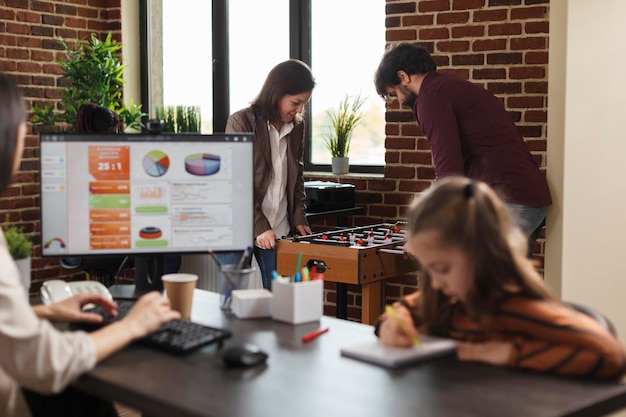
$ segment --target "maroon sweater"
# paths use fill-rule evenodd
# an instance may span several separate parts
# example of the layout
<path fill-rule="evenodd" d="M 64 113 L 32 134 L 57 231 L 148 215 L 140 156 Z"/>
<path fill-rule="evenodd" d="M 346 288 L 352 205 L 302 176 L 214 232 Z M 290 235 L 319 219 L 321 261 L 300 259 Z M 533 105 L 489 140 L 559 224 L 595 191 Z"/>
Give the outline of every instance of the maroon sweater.
<path fill-rule="evenodd" d="M 514 203 L 534 207 L 544 207 L 551 204 L 551 198 L 545 176 L 532 157 L 519 131 L 499 100 L 492 94 L 483 88 L 468 81 L 451 76 L 431 72 L 427 74 L 422 83 L 414 109 L 417 121 L 428 140 L 432 153 L 437 179 L 451 175 L 460 175 L 486 182 L 508 203 Z"/>

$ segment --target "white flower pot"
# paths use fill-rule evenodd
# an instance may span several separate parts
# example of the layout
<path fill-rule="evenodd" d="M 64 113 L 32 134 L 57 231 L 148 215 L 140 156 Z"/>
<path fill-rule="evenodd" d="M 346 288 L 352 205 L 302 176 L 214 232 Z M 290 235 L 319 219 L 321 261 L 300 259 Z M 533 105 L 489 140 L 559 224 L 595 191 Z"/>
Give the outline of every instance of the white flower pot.
<path fill-rule="evenodd" d="M 347 174 L 349 171 L 349 158 L 347 157 L 333 157 L 331 161 L 332 174 Z"/>
<path fill-rule="evenodd" d="M 15 260 L 20 276 L 20 281 L 28 294 L 30 290 L 31 280 L 31 257 L 30 257 L 18 260 Z"/>

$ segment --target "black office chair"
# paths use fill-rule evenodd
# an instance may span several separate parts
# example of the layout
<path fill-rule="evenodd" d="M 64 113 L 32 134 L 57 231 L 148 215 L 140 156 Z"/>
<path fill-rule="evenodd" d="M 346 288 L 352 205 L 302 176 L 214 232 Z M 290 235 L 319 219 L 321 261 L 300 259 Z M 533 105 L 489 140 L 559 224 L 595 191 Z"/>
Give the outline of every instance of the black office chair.
<path fill-rule="evenodd" d="M 579 312 L 587 315 L 593 318 L 604 328 L 610 332 L 613 336 L 617 336 L 615 327 L 609 319 L 601 313 L 596 310 L 586 306 L 571 302 L 562 302 L 566 305 Z"/>

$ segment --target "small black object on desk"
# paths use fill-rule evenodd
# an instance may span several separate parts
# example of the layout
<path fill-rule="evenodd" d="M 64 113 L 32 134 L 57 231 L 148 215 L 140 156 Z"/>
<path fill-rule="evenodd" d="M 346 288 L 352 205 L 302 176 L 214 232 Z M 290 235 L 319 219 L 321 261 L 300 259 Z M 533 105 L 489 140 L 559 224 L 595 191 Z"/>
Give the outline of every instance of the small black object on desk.
<path fill-rule="evenodd" d="M 229 347 L 225 349 L 222 354 L 222 359 L 227 366 L 234 367 L 247 367 L 265 363 L 268 356 L 268 354 L 264 352 L 254 345 L 247 343 L 246 344 Z"/>

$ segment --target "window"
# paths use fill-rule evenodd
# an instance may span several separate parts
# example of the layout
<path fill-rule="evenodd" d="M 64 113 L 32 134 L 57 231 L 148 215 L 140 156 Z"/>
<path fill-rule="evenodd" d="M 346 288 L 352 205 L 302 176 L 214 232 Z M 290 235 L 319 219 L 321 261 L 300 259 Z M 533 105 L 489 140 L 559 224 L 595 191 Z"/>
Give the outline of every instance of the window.
<path fill-rule="evenodd" d="M 248 106 L 250 102 L 256 98 L 269 71 L 278 63 L 289 59 L 289 0 L 265 0 L 261 1 L 239 0 L 229 0 L 229 49 L 230 109 L 231 113 Z M 268 13 L 272 14 L 267 18 L 258 18 Z"/>
<path fill-rule="evenodd" d="M 211 3 L 204 0 L 159 0 L 150 2 L 150 24 L 149 92 L 149 105 L 144 107 L 150 108 L 150 116 L 154 118 L 157 106 L 198 106 L 200 110 L 202 133 L 213 133 L 213 114 L 212 85 L 213 81 L 212 62 L 212 10 Z"/>
<path fill-rule="evenodd" d="M 373 75 L 385 47 L 385 0 L 266 0 L 259 2 L 245 0 L 142 0 L 147 25 L 145 37 L 150 52 L 145 58 L 144 69 L 150 77 L 143 107 L 154 117 L 156 106 L 200 106 L 203 134 L 223 130 L 228 114 L 245 107 L 256 97 L 269 70 L 276 64 L 289 58 L 299 58 L 310 64 L 317 83 L 306 115 L 309 143 L 305 156 L 306 170 L 330 171 L 330 156 L 323 142 L 329 123 L 326 111 L 337 106 L 346 95 L 365 97 L 364 117 L 353 137 L 350 152 L 352 172 L 381 172 L 384 164 L 385 104 L 375 93 Z M 359 10 L 358 18 L 346 18 L 355 15 L 354 10 Z"/>
<path fill-rule="evenodd" d="M 374 85 L 374 74 L 385 47 L 384 1 L 340 0 L 316 0 L 311 2 L 311 37 L 312 67 L 317 83 L 311 103 L 312 125 L 311 164 L 330 164 L 330 155 L 325 147 L 324 134 L 328 131 L 329 121 L 325 111 L 337 107 L 342 99 L 347 95 L 366 99 L 363 109 L 363 118 L 352 138 L 349 156 L 351 165 L 384 165 L 385 149 L 385 103 L 376 93 Z M 358 19 L 355 13 L 358 9 Z"/>

